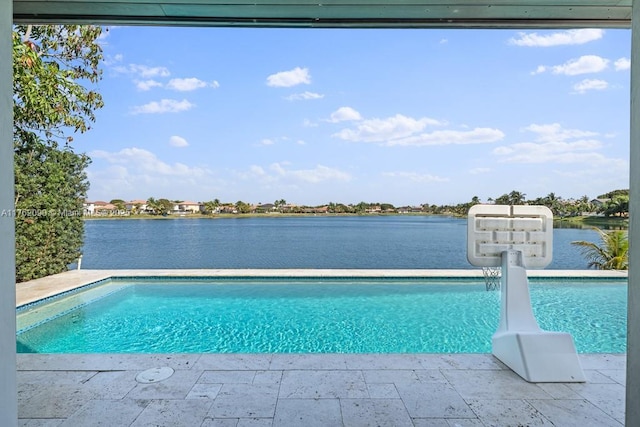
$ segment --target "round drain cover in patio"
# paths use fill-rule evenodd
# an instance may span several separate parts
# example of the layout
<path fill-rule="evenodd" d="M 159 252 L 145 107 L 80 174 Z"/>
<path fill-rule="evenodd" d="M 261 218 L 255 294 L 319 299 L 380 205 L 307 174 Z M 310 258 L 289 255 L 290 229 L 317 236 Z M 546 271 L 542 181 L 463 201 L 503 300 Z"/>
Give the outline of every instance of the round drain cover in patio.
<path fill-rule="evenodd" d="M 157 382 L 162 381 L 170 377 L 174 372 L 173 368 L 167 367 L 157 367 L 146 370 L 140 373 L 136 376 L 136 381 L 140 383 L 153 383 Z"/>

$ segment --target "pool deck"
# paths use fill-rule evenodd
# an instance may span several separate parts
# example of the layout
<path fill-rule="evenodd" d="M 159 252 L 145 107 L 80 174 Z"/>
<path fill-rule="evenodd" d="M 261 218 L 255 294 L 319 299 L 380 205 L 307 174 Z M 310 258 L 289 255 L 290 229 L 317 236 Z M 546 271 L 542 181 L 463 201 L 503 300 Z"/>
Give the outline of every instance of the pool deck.
<path fill-rule="evenodd" d="M 237 426 L 394 426 L 464 427 L 489 426 L 624 426 L 625 378 L 626 354 L 583 354 L 579 356 L 587 379 L 586 383 L 527 383 L 491 354 L 154 354 L 18 354 L 18 400 L 19 426 L 46 426 Z M 69 272 L 17 285 L 17 306 L 111 276 L 241 276 L 280 276 L 483 277 L 477 270 L 118 270 L 100 271 L 84 270 Z M 593 271 L 559 271 L 545 270 L 528 274 L 549 277 L 625 277 L 618 274 L 603 275 Z M 147 369 L 173 368 L 170 378 L 142 384 L 135 378 Z"/>
<path fill-rule="evenodd" d="M 175 355 L 54 355 L 18 354 L 18 397 L 20 426 L 111 426 L 237 426 L 289 426 L 293 427 L 382 426 L 464 427 L 495 426 L 624 426 L 625 355 L 580 355 L 587 379 L 587 383 L 527 383 L 489 354 L 447 355 L 424 354 L 388 355 L 327 354 L 323 355 L 243 355 L 197 354 Z M 136 376 L 147 369 L 169 367 L 176 371 L 167 380 L 146 384 L 136 382 Z"/>

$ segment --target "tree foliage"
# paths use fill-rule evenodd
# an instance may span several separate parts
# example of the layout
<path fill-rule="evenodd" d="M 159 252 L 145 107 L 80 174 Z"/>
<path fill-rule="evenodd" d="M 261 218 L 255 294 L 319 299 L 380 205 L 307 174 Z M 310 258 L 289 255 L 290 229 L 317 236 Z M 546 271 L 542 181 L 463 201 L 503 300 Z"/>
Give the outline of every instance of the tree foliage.
<path fill-rule="evenodd" d="M 600 244 L 587 241 L 574 241 L 572 244 L 580 247 L 583 255 L 588 262 L 588 268 L 594 267 L 599 270 L 628 270 L 628 254 L 629 246 L 628 235 L 626 231 L 618 230 L 606 232 L 598 228 L 593 228 L 599 233 L 601 242 Z"/>
<path fill-rule="evenodd" d="M 147 201 L 147 209 L 151 210 L 154 215 L 161 215 L 165 216 L 173 210 L 174 204 L 175 203 L 165 198 L 156 199 L 151 196 Z"/>
<path fill-rule="evenodd" d="M 30 134 L 34 140 L 28 144 L 29 148 L 15 152 L 16 189 L 16 276 L 19 282 L 65 271 L 68 265 L 78 259 L 83 242 L 83 198 L 78 197 L 87 193 L 88 184 L 84 170 L 90 162 L 87 156 L 75 154 L 70 148 L 53 149 Z"/>
<path fill-rule="evenodd" d="M 16 245 L 16 277 L 18 282 L 61 272 L 79 257 L 83 242 L 82 204 L 89 186 L 85 172 L 90 160 L 85 154 L 75 152 L 72 146 L 74 132 L 86 132 L 95 118 L 95 110 L 103 106 L 102 97 L 95 91 L 87 89 L 85 85 L 96 84 L 101 77 L 100 63 L 102 52 L 97 40 L 102 31 L 99 27 L 67 25 L 63 26 L 15 26 L 13 33 L 13 84 L 15 195 Z"/>

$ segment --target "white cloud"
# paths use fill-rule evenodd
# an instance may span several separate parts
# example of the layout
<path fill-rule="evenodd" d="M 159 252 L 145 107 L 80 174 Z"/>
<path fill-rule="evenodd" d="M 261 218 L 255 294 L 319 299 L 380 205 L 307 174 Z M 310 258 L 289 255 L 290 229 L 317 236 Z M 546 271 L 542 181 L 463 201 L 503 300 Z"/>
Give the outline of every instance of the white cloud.
<path fill-rule="evenodd" d="M 548 68 L 547 67 L 543 65 L 539 65 L 536 69 L 536 70 L 530 73 L 533 75 L 540 74 L 546 72 Z"/>
<path fill-rule="evenodd" d="M 537 135 L 534 142 L 524 142 L 495 148 L 492 153 L 501 157 L 500 161 L 508 163 L 558 163 L 563 164 L 580 163 L 585 164 L 589 167 L 597 167 L 604 168 L 608 167 L 625 168 L 627 163 L 622 159 L 608 158 L 598 152 L 604 147 L 599 140 L 594 138 L 599 135 L 595 132 L 572 129 L 563 129 L 558 123 L 543 125 L 532 124 L 525 129 Z"/>
<path fill-rule="evenodd" d="M 215 80 L 210 83 L 210 86 L 215 89 L 220 87 L 220 85 L 218 81 Z"/>
<path fill-rule="evenodd" d="M 311 77 L 308 68 L 303 68 L 297 67 L 292 70 L 280 72 L 271 75 L 267 77 L 267 85 L 273 87 L 290 87 L 302 84 L 311 84 Z"/>
<path fill-rule="evenodd" d="M 494 154 L 503 156 L 502 161 L 509 163 L 577 163 L 589 162 L 593 160 L 595 156 L 602 156 L 589 150 L 598 150 L 601 146 L 598 141 L 582 141 L 570 142 L 556 141 L 552 142 L 539 143 L 531 142 L 517 143 L 507 147 L 499 147 L 494 150 Z"/>
<path fill-rule="evenodd" d="M 528 33 L 520 32 L 517 37 L 509 39 L 509 44 L 518 46 L 537 47 L 546 47 L 564 45 L 577 45 L 586 43 L 603 38 L 604 30 L 600 29 L 576 29 L 541 35 L 537 33 Z"/>
<path fill-rule="evenodd" d="M 321 165 L 317 165 L 314 169 L 288 170 L 290 171 L 284 170 L 280 171 L 286 176 L 289 176 L 299 180 L 311 183 L 317 183 L 325 181 L 350 181 L 351 177 L 349 174 L 336 169 Z"/>
<path fill-rule="evenodd" d="M 127 66 L 122 66 L 114 67 L 114 71 L 126 74 L 132 74 L 138 76 L 142 78 L 147 79 L 155 77 L 168 77 L 170 74 L 169 70 L 165 67 L 151 67 L 144 65 L 134 64 L 130 64 Z"/>
<path fill-rule="evenodd" d="M 171 113 L 186 111 L 194 107 L 195 105 L 186 100 L 181 101 L 170 99 L 163 99 L 159 101 L 155 101 L 139 106 L 132 107 L 131 114 L 148 114 Z"/>
<path fill-rule="evenodd" d="M 354 109 L 350 107 L 341 107 L 332 113 L 331 113 L 329 121 L 335 123 L 345 121 L 354 121 L 361 120 L 362 118 L 359 112 Z"/>
<path fill-rule="evenodd" d="M 588 91 L 595 90 L 603 90 L 608 89 L 609 85 L 607 81 L 595 79 L 585 79 L 580 82 L 575 84 L 573 87 L 574 92 L 579 94 L 583 94 Z"/>
<path fill-rule="evenodd" d="M 239 173 L 240 177 L 246 180 L 255 179 L 259 179 L 262 184 L 277 185 L 295 185 L 303 183 L 308 183 L 315 184 L 328 181 L 341 181 L 345 182 L 351 180 L 351 175 L 340 170 L 322 165 L 318 165 L 312 169 L 291 169 L 288 162 L 278 162 L 270 164 L 267 171 L 263 167 L 256 165 L 252 165 L 249 169 L 249 173 Z"/>
<path fill-rule="evenodd" d="M 264 169 L 260 166 L 255 165 L 251 165 L 249 169 L 250 170 L 250 174 L 259 176 L 263 176 L 267 174 L 266 173 Z"/>
<path fill-rule="evenodd" d="M 199 197 L 194 191 L 214 191 L 221 187 L 216 181 L 212 173 L 206 168 L 190 166 L 182 163 L 168 163 L 161 160 L 151 151 L 133 147 L 114 152 L 99 150 L 88 153 L 95 162 L 87 169 L 87 174 L 92 184 L 91 193 L 107 199 L 118 197 L 127 200 L 151 197 L 165 197 L 171 199 L 190 199 Z M 101 160 L 107 161 L 107 165 L 102 164 Z"/>
<path fill-rule="evenodd" d="M 161 87 L 162 83 L 159 82 L 151 79 L 148 80 L 136 81 L 135 80 L 136 88 L 142 91 L 147 91 L 154 87 Z"/>
<path fill-rule="evenodd" d="M 112 56 L 107 54 L 105 54 L 103 60 L 104 65 L 110 67 L 117 72 L 118 72 L 117 68 L 124 68 L 120 66 L 115 66 L 115 64 L 121 63 L 124 57 L 122 54 L 116 54 Z"/>
<path fill-rule="evenodd" d="M 186 139 L 183 138 L 179 136 L 171 136 L 169 142 L 171 146 L 178 147 L 186 147 L 189 145 Z"/>
<path fill-rule="evenodd" d="M 205 168 L 191 167 L 181 163 L 170 164 L 162 161 L 153 153 L 147 150 L 134 147 L 123 149 L 117 152 L 110 152 L 103 150 L 96 150 L 89 153 L 90 157 L 97 159 L 103 159 L 110 163 L 126 167 L 135 173 L 143 173 L 153 175 L 201 177 L 210 173 Z"/>
<path fill-rule="evenodd" d="M 191 91 L 209 86 L 209 84 L 199 79 L 193 77 L 191 78 L 176 78 L 172 79 L 167 83 L 166 87 L 173 90 L 180 91 Z"/>
<path fill-rule="evenodd" d="M 522 129 L 537 134 L 536 140 L 545 142 L 552 141 L 564 141 L 569 139 L 582 138 L 591 138 L 599 135 L 597 132 L 580 130 L 578 129 L 565 129 L 558 123 L 554 123 L 550 124 L 532 124 Z"/>
<path fill-rule="evenodd" d="M 471 144 L 492 143 L 502 140 L 505 136 L 503 132 L 498 129 L 488 128 L 476 128 L 467 131 L 447 130 L 435 131 L 430 133 L 426 133 L 390 141 L 385 144 L 389 146 L 422 146 L 445 145 L 464 145 Z"/>
<path fill-rule="evenodd" d="M 608 66 L 609 60 L 596 55 L 586 55 L 576 59 L 572 59 L 561 65 L 551 66 L 538 66 L 537 70 L 531 74 L 537 74 L 551 70 L 552 74 L 570 75 L 568 76 L 592 73 L 597 73 L 605 70 Z"/>
<path fill-rule="evenodd" d="M 262 146 L 270 146 L 275 144 L 286 143 L 293 143 L 292 139 L 286 136 L 277 136 L 275 137 L 270 137 L 261 139 L 257 144 L 257 145 Z"/>
<path fill-rule="evenodd" d="M 420 133 L 428 126 L 441 126 L 447 123 L 429 118 L 416 119 L 399 114 L 396 115 L 385 119 L 371 119 L 359 121 L 354 128 L 344 129 L 332 135 L 341 139 L 354 142 L 372 142 L 390 146 L 399 145 L 412 145 L 416 146 L 429 145 L 460 144 L 494 142 L 503 138 L 504 134 L 498 130 L 486 128 L 478 128 L 467 131 L 446 130 L 429 133 Z"/>
<path fill-rule="evenodd" d="M 365 120 L 357 124 L 356 128 L 352 129 L 345 129 L 333 135 L 344 140 L 358 142 L 388 142 L 395 139 L 407 137 L 422 130 L 429 124 L 439 124 L 430 118 L 414 119 L 397 113 L 395 116 L 384 119 L 373 119 Z"/>
<path fill-rule="evenodd" d="M 401 171 L 399 172 L 387 172 L 383 173 L 383 176 L 394 178 L 399 178 L 408 180 L 414 182 L 420 183 L 443 182 L 447 182 L 451 179 L 442 177 L 429 174 L 421 174 L 414 172 L 405 172 Z"/>
<path fill-rule="evenodd" d="M 324 98 L 324 95 L 312 92 L 306 91 L 305 92 L 296 94 L 293 94 L 285 98 L 285 99 L 293 101 L 302 100 L 307 100 L 320 99 Z"/>
<path fill-rule="evenodd" d="M 621 71 L 630 69 L 631 65 L 631 61 L 627 58 L 623 57 L 624 58 L 620 58 L 614 62 L 614 67 L 616 71 Z"/>

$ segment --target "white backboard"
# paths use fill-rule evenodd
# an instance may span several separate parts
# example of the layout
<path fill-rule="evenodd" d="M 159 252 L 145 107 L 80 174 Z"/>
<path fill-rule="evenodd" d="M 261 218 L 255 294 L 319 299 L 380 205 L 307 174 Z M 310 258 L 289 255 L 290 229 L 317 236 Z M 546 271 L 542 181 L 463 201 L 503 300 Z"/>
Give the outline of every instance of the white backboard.
<path fill-rule="evenodd" d="M 506 205 L 474 205 L 469 211 L 468 215 L 467 250 L 467 259 L 472 265 L 482 267 L 496 267 L 501 265 L 502 252 L 510 249 L 522 251 L 524 267 L 529 268 L 544 268 L 552 261 L 553 213 L 546 206 Z"/>

